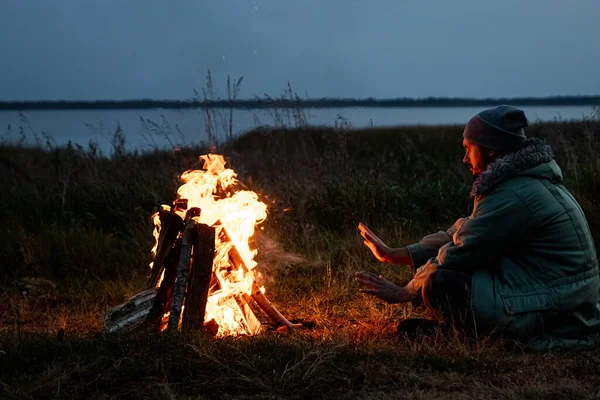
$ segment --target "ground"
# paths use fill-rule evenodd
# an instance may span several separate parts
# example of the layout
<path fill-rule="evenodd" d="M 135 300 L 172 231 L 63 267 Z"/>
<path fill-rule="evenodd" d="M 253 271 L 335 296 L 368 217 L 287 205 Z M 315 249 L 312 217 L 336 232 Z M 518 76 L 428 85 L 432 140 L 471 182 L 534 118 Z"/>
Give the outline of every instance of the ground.
<path fill-rule="evenodd" d="M 0 397 L 9 399 L 68 398 L 102 399 L 107 398 L 431 398 L 600 398 L 600 351 L 533 353 L 486 336 L 466 339 L 458 332 L 439 332 L 412 340 L 395 335 L 396 323 L 409 316 L 428 316 L 422 307 L 389 305 L 360 293 L 351 275 L 361 269 L 376 271 L 402 284 L 411 278 L 408 267 L 379 264 L 362 244 L 356 226 L 362 221 L 390 244 L 400 246 L 414 242 L 426 234 L 450 226 L 455 219 L 469 213 L 469 175 L 461 163 L 460 126 L 373 129 L 352 131 L 315 128 L 286 131 L 255 131 L 219 148 L 246 187 L 260 193 L 270 210 L 255 239 L 259 264 L 268 296 L 288 318 L 304 322 L 306 327 L 290 334 L 268 330 L 256 337 L 209 338 L 199 334 L 159 334 L 143 331 L 125 334 L 105 334 L 102 324 L 102 313 L 143 289 L 153 240 L 151 214 L 163 204 L 172 202 L 178 184 L 177 175 L 187 168 L 198 168 L 197 156 L 207 150 L 195 146 L 176 153 L 156 150 L 141 154 L 128 152 L 116 141 L 111 157 L 101 156 L 93 146 L 86 148 L 29 147 L 5 144 L 0 147 L 0 212 L 4 230 L 0 234 Z M 582 205 L 597 241 L 600 237 L 600 125 L 596 120 L 577 123 L 558 122 L 531 126 L 530 135 L 545 137 L 552 145 L 568 185 Z"/>

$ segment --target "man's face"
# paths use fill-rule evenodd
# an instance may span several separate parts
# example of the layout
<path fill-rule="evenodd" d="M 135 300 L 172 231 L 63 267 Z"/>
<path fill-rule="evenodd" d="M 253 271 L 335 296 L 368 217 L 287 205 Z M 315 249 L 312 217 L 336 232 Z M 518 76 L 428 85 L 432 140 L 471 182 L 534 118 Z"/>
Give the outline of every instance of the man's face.
<path fill-rule="evenodd" d="M 475 177 L 479 175 L 484 172 L 488 165 L 493 159 L 493 154 L 494 152 L 484 148 L 473 142 L 467 139 L 463 139 L 463 146 L 465 149 L 465 155 L 463 159 L 463 163 L 466 164 L 470 171 L 473 175 Z"/>

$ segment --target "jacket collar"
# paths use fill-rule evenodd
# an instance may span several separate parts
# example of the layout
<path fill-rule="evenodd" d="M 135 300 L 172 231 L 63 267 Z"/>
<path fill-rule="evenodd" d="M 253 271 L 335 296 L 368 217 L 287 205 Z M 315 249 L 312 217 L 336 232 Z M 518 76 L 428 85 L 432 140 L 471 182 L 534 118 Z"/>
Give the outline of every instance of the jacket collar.
<path fill-rule="evenodd" d="M 479 175 L 472 185 L 471 196 L 475 197 L 483 195 L 490 191 L 495 185 L 508 178 L 518 173 L 548 162 L 552 161 L 554 158 L 551 147 L 544 140 L 537 138 L 531 138 L 526 141 L 525 147 L 518 151 L 499 158 L 490 163 L 485 171 Z"/>

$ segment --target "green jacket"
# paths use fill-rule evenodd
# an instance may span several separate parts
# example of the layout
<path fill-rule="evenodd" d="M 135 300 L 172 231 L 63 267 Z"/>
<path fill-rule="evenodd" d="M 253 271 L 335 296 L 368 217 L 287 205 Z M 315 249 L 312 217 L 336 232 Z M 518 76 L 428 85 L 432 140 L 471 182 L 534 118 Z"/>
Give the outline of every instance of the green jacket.
<path fill-rule="evenodd" d="M 600 281 L 597 256 L 590 230 L 580 206 L 564 186 L 561 169 L 554 160 L 551 148 L 540 139 L 529 139 L 526 147 L 518 152 L 496 160 L 475 180 L 471 194 L 474 198 L 473 212 L 469 217 L 459 219 L 448 232 L 431 235 L 408 247 L 416 267 L 425 263 L 434 250 L 437 254 L 430 262 L 439 268 L 472 273 L 471 301 L 476 321 L 481 327 L 499 327 L 507 334 L 525 341 L 534 348 L 543 349 L 593 345 L 600 330 Z"/>

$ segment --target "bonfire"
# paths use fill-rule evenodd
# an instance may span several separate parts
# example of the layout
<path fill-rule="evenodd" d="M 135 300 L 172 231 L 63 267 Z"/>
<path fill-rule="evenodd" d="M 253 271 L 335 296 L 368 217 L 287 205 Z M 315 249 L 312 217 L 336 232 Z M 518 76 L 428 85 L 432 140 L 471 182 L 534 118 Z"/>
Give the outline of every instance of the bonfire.
<path fill-rule="evenodd" d="M 161 210 L 153 215 L 155 244 L 151 250 L 153 261 L 150 265 L 147 289 L 131 298 L 126 303 L 108 310 L 104 319 L 106 329 L 110 332 L 124 329 L 129 330 L 145 325 L 161 330 L 202 330 L 215 336 L 238 335 L 253 335 L 259 333 L 265 324 L 258 318 L 262 314 L 266 315 L 271 326 L 287 329 L 297 326 L 286 319 L 271 303 L 265 295 L 265 287 L 259 285 L 260 274 L 255 271 L 257 250 L 251 248 L 251 240 L 257 226 L 267 219 L 267 207 L 255 192 L 245 189 L 240 183 L 234 170 L 227 168 L 223 156 L 216 154 L 209 154 L 199 157 L 204 163 L 202 170 L 188 170 L 181 175 L 182 184 L 179 188 L 173 205 L 162 205 Z"/>

